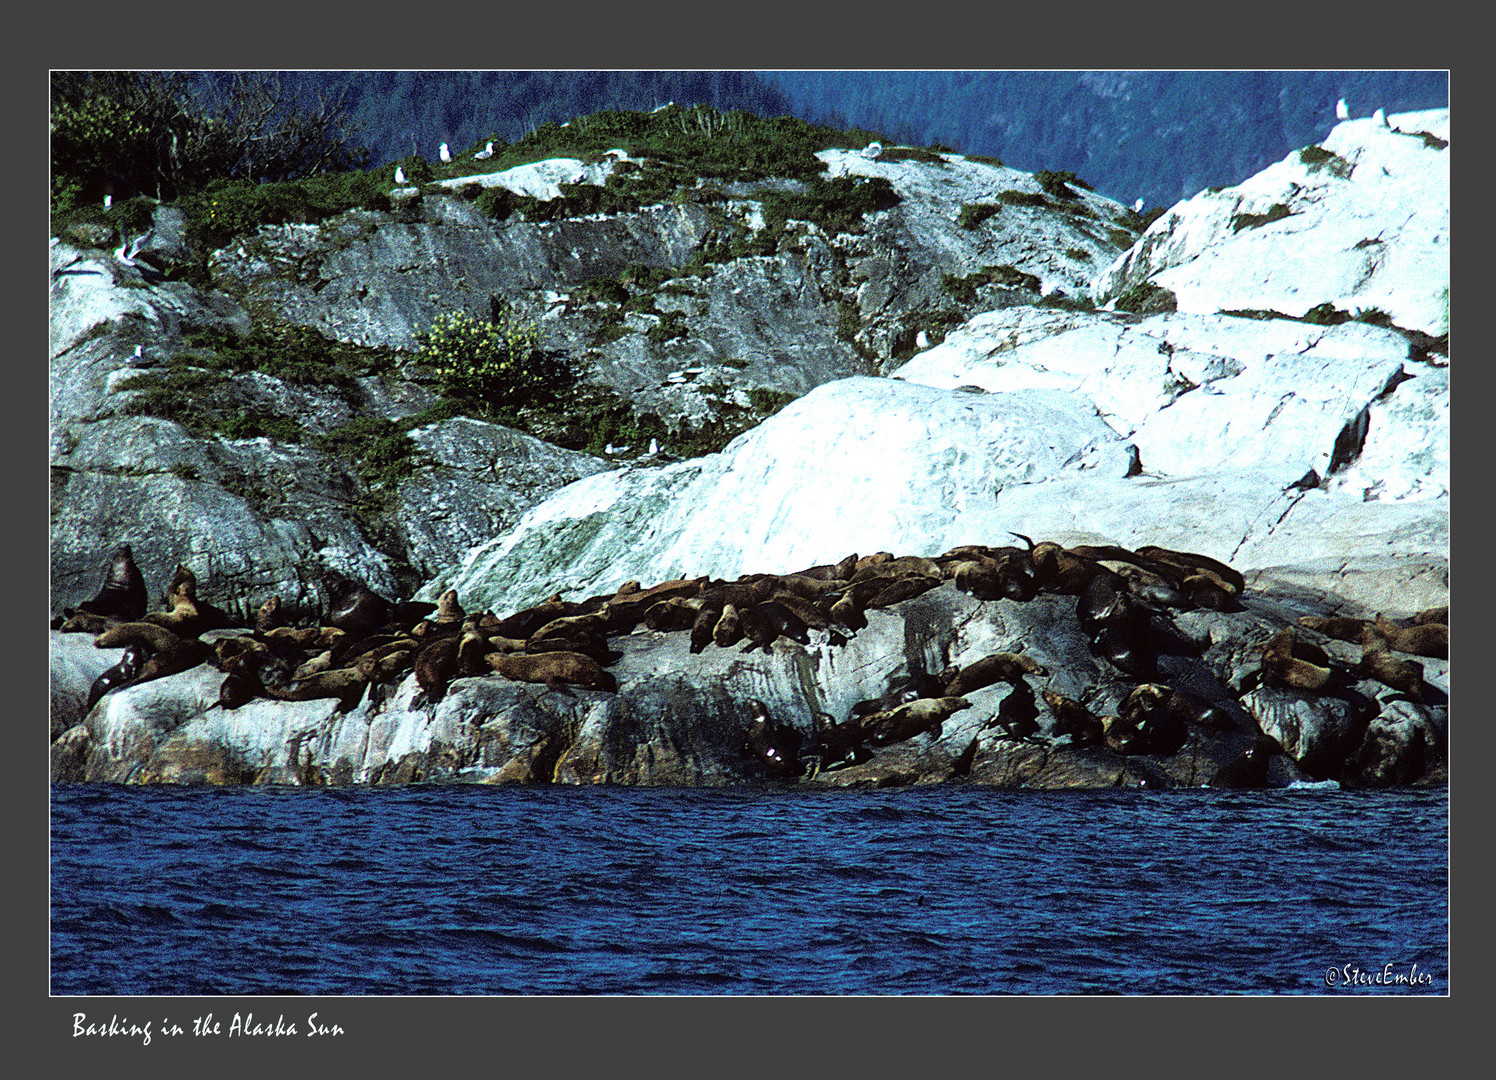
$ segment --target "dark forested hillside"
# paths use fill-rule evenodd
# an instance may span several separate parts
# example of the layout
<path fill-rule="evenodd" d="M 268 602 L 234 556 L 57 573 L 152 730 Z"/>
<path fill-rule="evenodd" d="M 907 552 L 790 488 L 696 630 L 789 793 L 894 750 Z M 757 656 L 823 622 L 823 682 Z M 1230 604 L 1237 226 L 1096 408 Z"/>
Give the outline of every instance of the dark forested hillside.
<path fill-rule="evenodd" d="M 1334 102 L 1346 97 L 1352 117 L 1369 116 L 1378 106 L 1390 112 L 1447 106 L 1449 79 L 1443 71 L 1326 71 L 860 72 L 804 71 L 762 73 L 794 102 L 797 116 L 823 123 L 868 127 L 920 146 L 938 142 L 964 152 L 993 155 L 1020 169 L 1072 170 L 1113 199 L 1168 206 L 1207 187 L 1234 184 L 1298 148 L 1319 141 L 1335 123 Z"/>
<path fill-rule="evenodd" d="M 1232 185 L 1301 146 L 1319 141 L 1334 124 L 1334 102 L 1344 96 L 1354 116 L 1447 106 L 1450 80 L 1443 71 L 797 71 L 391 71 L 287 73 L 286 83 L 302 92 L 347 91 L 358 138 L 376 167 L 415 153 L 434 160 L 443 141 L 457 154 L 490 139 L 514 140 L 539 126 L 606 109 L 648 110 L 671 101 L 772 116 L 791 115 L 830 126 L 867 128 L 917 146 L 940 143 L 960 152 L 992 155 L 1017 168 L 1074 171 L 1102 193 L 1128 203 L 1141 196 L 1149 205 L 1166 206 L 1210 186 Z"/>

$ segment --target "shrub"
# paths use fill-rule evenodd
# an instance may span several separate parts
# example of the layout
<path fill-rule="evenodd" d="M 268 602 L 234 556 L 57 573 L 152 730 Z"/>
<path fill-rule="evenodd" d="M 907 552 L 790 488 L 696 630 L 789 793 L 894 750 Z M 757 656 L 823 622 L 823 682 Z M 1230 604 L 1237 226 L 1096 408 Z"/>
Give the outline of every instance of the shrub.
<path fill-rule="evenodd" d="M 960 211 L 958 221 L 961 228 L 970 230 L 977 227 L 988 218 L 998 213 L 1001 209 L 1000 205 L 992 203 L 978 203 L 974 204 L 962 204 Z"/>
<path fill-rule="evenodd" d="M 1176 298 L 1170 290 L 1150 282 L 1145 281 L 1130 288 L 1115 301 L 1114 306 L 1116 310 L 1125 311 L 1137 314 L 1149 314 L 1159 312 L 1171 312 L 1177 310 Z"/>
<path fill-rule="evenodd" d="M 486 321 L 463 312 L 440 316 L 427 331 L 416 335 L 421 347 L 417 360 L 430 368 L 432 377 L 443 393 L 495 406 L 521 405 L 539 396 L 552 395 L 574 381 L 568 365 L 538 348 L 539 332 L 536 325 L 522 322 L 502 306 Z"/>
<path fill-rule="evenodd" d="M 416 464 L 417 446 L 406 431 L 392 421 L 378 417 L 367 416 L 357 418 L 329 433 L 314 437 L 313 442 L 318 448 L 329 455 L 351 463 L 368 489 L 392 489 L 400 480 L 413 474 Z"/>
<path fill-rule="evenodd" d="M 1050 205 L 1049 199 L 1042 193 L 1021 191 L 1014 189 L 1009 189 L 999 193 L 998 197 L 1000 201 L 1007 204 L 1021 206 L 1044 207 Z"/>
<path fill-rule="evenodd" d="M 1312 171 L 1325 170 L 1342 179 L 1349 177 L 1353 167 L 1351 163 L 1321 146 L 1314 145 L 1300 149 L 1299 153 L 1300 161 Z"/>
<path fill-rule="evenodd" d="M 1270 207 L 1268 211 L 1262 214 L 1236 214 L 1232 216 L 1231 221 L 1233 232 L 1239 232 L 1247 228 L 1255 228 L 1291 216 L 1292 212 L 1286 204 L 1278 203 Z"/>
<path fill-rule="evenodd" d="M 1077 177 L 1075 173 L 1068 171 L 1058 171 L 1042 170 L 1034 174 L 1034 178 L 1049 195 L 1059 199 L 1073 200 L 1079 198 L 1078 193 L 1071 188 L 1071 184 L 1089 190 L 1093 190 L 1089 184 Z"/>

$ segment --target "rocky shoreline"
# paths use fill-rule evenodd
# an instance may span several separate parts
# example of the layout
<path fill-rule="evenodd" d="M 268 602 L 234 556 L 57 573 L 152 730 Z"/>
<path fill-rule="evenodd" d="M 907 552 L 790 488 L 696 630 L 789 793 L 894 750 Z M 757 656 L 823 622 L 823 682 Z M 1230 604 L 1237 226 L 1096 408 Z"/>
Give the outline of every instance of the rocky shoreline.
<path fill-rule="evenodd" d="M 77 613 L 51 636 L 54 782 L 322 785 L 431 783 L 704 785 L 791 783 L 821 787 L 877 787 L 956 782 L 1043 789 L 1284 785 L 1332 780 L 1347 788 L 1447 783 L 1447 625 L 1327 617 L 1311 597 L 1256 589 L 1233 571 L 1163 561 L 1186 553 L 1040 544 L 1030 548 L 968 546 L 931 559 L 885 554 L 785 575 L 674 581 L 568 604 L 557 598 L 502 619 L 463 612 L 454 592 L 439 604 L 395 604 L 355 586 L 322 626 L 277 627 L 269 604 L 258 629 L 221 627 L 188 633 L 209 618 L 195 609 L 189 572 L 173 581 L 174 608 L 134 619 Z M 159 656 L 162 634 L 199 646 L 208 661 L 119 687 L 98 681 L 134 648 Z M 1392 660 L 1418 673 L 1400 688 L 1387 685 Z M 118 557 L 100 603 L 121 596 Z M 357 656 L 395 658 L 383 668 L 357 664 Z M 538 674 L 503 668 L 523 661 L 542 665 Z M 724 626 L 736 598 L 746 615 Z M 591 663 L 591 677 L 559 661 Z M 249 669 L 256 689 L 234 688 Z"/>

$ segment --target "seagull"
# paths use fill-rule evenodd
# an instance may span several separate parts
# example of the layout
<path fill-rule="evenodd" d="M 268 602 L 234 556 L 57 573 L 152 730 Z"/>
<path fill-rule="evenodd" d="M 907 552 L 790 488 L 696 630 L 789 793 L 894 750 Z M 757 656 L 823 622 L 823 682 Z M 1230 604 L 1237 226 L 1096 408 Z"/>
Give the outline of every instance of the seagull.
<path fill-rule="evenodd" d="M 1386 127 L 1390 126 L 1384 109 L 1378 108 L 1374 113 L 1372 118 L 1374 122 L 1380 126 Z"/>
<path fill-rule="evenodd" d="M 486 160 L 493 156 L 493 142 L 489 141 L 485 149 L 476 153 L 475 158 L 479 160 Z"/>
<path fill-rule="evenodd" d="M 1335 113 L 1337 120 L 1343 120 L 1349 119 L 1349 113 L 1347 104 L 1345 98 L 1340 98 L 1336 104 Z"/>
<path fill-rule="evenodd" d="M 1140 198 L 1135 201 L 1133 208 L 1134 212 L 1141 213 L 1144 208 L 1144 200 Z"/>
<path fill-rule="evenodd" d="M 925 331 L 919 330 L 916 336 L 915 342 L 916 348 L 922 350 L 929 347 L 928 337 Z"/>
<path fill-rule="evenodd" d="M 650 455 L 654 455 L 658 453 L 658 445 L 657 440 L 652 438 L 649 446 L 648 453 Z"/>
<path fill-rule="evenodd" d="M 398 185 L 405 185 L 407 180 L 402 167 L 397 166 L 394 178 L 395 183 Z"/>
<path fill-rule="evenodd" d="M 862 156 L 869 159 L 876 159 L 883 153 L 883 147 L 881 143 L 875 141 L 868 144 L 861 152 Z"/>
<path fill-rule="evenodd" d="M 106 210 L 110 208 L 112 204 L 112 195 L 106 193 L 103 198 L 103 205 Z"/>
<path fill-rule="evenodd" d="M 440 160 L 444 163 L 449 163 L 453 160 L 447 143 L 441 143 L 439 149 Z"/>
<path fill-rule="evenodd" d="M 136 269 L 148 282 L 160 280 L 163 276 L 159 270 L 144 260 L 137 262 L 137 258 L 141 253 L 154 239 L 154 226 L 145 233 L 132 241 L 128 240 L 123 225 L 120 230 L 122 245 L 114 251 L 115 258 L 126 265 Z"/>

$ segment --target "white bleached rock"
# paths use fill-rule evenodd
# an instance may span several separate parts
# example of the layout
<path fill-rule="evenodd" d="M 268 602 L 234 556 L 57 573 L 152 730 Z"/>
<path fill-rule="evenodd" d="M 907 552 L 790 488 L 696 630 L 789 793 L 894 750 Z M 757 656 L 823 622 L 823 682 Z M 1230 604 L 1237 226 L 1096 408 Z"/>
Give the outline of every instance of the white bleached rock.
<path fill-rule="evenodd" d="M 1225 310 L 1271 309 L 1296 317 L 1325 302 L 1347 312 L 1375 308 L 1386 312 L 1397 325 L 1437 335 L 1449 330 L 1449 150 L 1426 142 L 1420 131 L 1448 143 L 1448 109 L 1396 115 L 1397 132 L 1369 118 L 1341 122 L 1321 145 L 1336 158 L 1307 164 L 1299 150 L 1235 187 L 1202 193 L 1178 204 L 1152 224 L 1135 246 L 1095 280 L 1096 301 L 1107 304 L 1145 280 L 1172 291 L 1179 311 L 1209 313 Z M 1281 214 L 1284 207 L 1288 214 L 1253 226 L 1242 218 Z"/>

